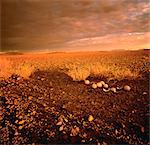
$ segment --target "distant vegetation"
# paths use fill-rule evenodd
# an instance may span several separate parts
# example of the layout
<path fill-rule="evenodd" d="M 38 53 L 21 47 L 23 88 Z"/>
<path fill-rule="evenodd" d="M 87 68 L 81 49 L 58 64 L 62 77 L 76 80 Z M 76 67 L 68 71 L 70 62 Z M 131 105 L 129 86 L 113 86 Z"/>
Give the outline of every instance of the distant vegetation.
<path fill-rule="evenodd" d="M 10 55 L 2 55 L 0 58 L 0 78 L 7 78 L 13 74 L 16 74 L 21 76 L 25 78 L 27 78 L 33 73 L 38 70 L 60 70 L 64 72 L 70 76 L 76 81 L 85 80 L 88 76 L 93 75 L 98 76 L 111 77 L 119 79 L 130 78 L 135 78 L 140 77 L 142 71 L 143 72 L 149 71 L 149 54 L 145 51 L 129 51 L 117 52 L 113 51 L 111 52 L 96 52 L 66 53 L 62 53 L 40 54 L 29 54 L 19 55 L 23 53 L 15 53 L 17 52 L 10 53 L 6 53 Z"/>

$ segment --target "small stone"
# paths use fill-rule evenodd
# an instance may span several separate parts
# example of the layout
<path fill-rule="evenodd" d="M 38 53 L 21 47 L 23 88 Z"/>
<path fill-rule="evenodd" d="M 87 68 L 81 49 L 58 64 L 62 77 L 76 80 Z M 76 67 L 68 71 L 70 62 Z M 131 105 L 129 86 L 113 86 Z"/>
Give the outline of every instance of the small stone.
<path fill-rule="evenodd" d="M 90 103 L 93 105 L 95 105 L 95 102 L 93 101 Z"/>
<path fill-rule="evenodd" d="M 29 96 L 28 99 L 31 100 L 34 98 L 31 96 Z"/>
<path fill-rule="evenodd" d="M 125 128 L 125 126 L 126 125 L 122 124 L 122 127 Z"/>
<path fill-rule="evenodd" d="M 145 131 L 144 127 L 141 127 L 141 132 L 144 133 Z"/>
<path fill-rule="evenodd" d="M 36 111 L 34 111 L 33 110 L 32 115 L 35 115 L 36 113 Z"/>
<path fill-rule="evenodd" d="M 118 134 L 118 130 L 116 128 L 115 132 L 116 136 Z"/>
<path fill-rule="evenodd" d="M 102 145 L 107 145 L 107 143 L 105 142 L 103 142 Z"/>
<path fill-rule="evenodd" d="M 24 126 L 19 126 L 19 130 L 21 130 L 23 127 Z"/>
<path fill-rule="evenodd" d="M 143 92 L 143 95 L 147 95 L 147 92 Z"/>
<path fill-rule="evenodd" d="M 135 113 L 134 109 L 133 111 L 132 109 L 132 113 Z"/>
<path fill-rule="evenodd" d="M 16 120 L 15 123 L 18 123 L 18 120 Z"/>
<path fill-rule="evenodd" d="M 61 126 L 63 122 L 61 121 L 59 121 L 56 125 L 60 126 L 60 124 Z"/>
<path fill-rule="evenodd" d="M 16 131 L 14 135 L 16 136 L 19 135 L 18 131 L 17 133 Z"/>
<path fill-rule="evenodd" d="M 64 127 L 63 124 L 59 129 L 59 131 L 63 131 Z"/>
<path fill-rule="evenodd" d="M 90 122 L 94 120 L 93 116 L 91 115 L 89 115 L 88 120 L 89 122 L 90 120 Z"/>
<path fill-rule="evenodd" d="M 76 128 L 72 128 L 71 132 L 71 136 L 77 136 L 79 132 L 79 127 L 74 127 Z"/>
<path fill-rule="evenodd" d="M 22 77 L 18 77 L 17 80 L 19 81 L 21 78 Z"/>
<path fill-rule="evenodd" d="M 65 120 L 63 121 L 68 122 L 68 119 L 66 118 L 63 119 Z"/>
<path fill-rule="evenodd" d="M 19 116 L 19 119 L 22 119 L 23 117 L 24 116 Z"/>
<path fill-rule="evenodd" d="M 18 123 L 21 124 L 22 124 L 26 121 L 24 120 L 23 120 Z"/>
<path fill-rule="evenodd" d="M 125 85 L 124 88 L 125 91 L 130 91 L 131 89 L 131 87 L 127 85 Z"/>
<path fill-rule="evenodd" d="M 45 79 L 46 78 L 41 78 L 41 81 L 44 81 Z"/>

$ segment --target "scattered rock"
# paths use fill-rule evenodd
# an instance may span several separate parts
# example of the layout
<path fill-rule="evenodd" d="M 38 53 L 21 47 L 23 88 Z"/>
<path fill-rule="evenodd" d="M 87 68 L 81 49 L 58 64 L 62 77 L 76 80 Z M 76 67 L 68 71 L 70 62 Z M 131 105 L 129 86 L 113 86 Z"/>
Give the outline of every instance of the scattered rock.
<path fill-rule="evenodd" d="M 118 134 L 118 130 L 116 128 L 115 132 L 116 136 Z"/>
<path fill-rule="evenodd" d="M 21 130 L 23 127 L 24 126 L 19 126 L 19 130 Z"/>
<path fill-rule="evenodd" d="M 45 79 L 46 78 L 41 78 L 41 81 L 44 81 Z"/>
<path fill-rule="evenodd" d="M 65 120 L 63 121 L 68 122 L 68 119 L 66 118 L 63 119 Z"/>
<path fill-rule="evenodd" d="M 102 145 L 107 145 L 107 143 L 105 142 L 103 142 Z"/>
<path fill-rule="evenodd" d="M 18 123 L 20 124 L 24 124 L 25 120 L 23 120 Z"/>
<path fill-rule="evenodd" d="M 125 85 L 124 88 L 125 91 L 130 91 L 131 89 L 131 87 L 127 85 Z"/>
<path fill-rule="evenodd" d="M 144 133 L 145 131 L 144 127 L 141 127 L 141 132 Z"/>
<path fill-rule="evenodd" d="M 63 131 L 64 130 L 64 126 L 62 125 L 59 129 L 59 131 Z"/>
<path fill-rule="evenodd" d="M 79 132 L 80 128 L 79 130 L 79 127 L 76 127 L 71 129 L 71 133 L 70 136 L 77 136 Z"/>
<path fill-rule="evenodd" d="M 90 122 L 94 120 L 94 118 L 91 114 L 90 116 L 89 114 L 88 121 L 90 121 Z"/>
<path fill-rule="evenodd" d="M 64 123 L 61 121 L 59 121 L 56 125 L 60 126 L 61 125 Z"/>
<path fill-rule="evenodd" d="M 28 99 L 31 100 L 34 98 L 31 96 L 29 96 Z"/>
<path fill-rule="evenodd" d="M 14 135 L 17 136 L 20 134 L 17 132 L 16 131 Z"/>
<path fill-rule="evenodd" d="M 147 92 L 143 92 L 143 95 L 147 95 L 148 93 Z"/>

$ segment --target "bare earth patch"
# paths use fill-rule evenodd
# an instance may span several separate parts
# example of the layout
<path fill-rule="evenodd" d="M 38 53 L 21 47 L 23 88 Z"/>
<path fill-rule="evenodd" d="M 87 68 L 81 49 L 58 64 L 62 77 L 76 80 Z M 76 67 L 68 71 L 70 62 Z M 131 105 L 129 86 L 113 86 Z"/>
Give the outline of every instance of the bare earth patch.
<path fill-rule="evenodd" d="M 8 143 L 9 144 L 15 144 L 40 143 L 44 144 L 55 143 L 88 144 L 92 143 L 113 144 L 147 144 L 149 141 L 149 96 L 148 98 L 149 93 L 148 74 L 144 74 L 142 78 L 117 80 L 115 82 L 109 82 L 110 87 L 120 87 L 127 84 L 131 86 L 131 91 L 127 92 L 122 89 L 116 93 L 110 92 L 104 92 L 102 88 L 92 89 L 91 85 L 85 85 L 83 81 L 73 81 L 71 77 L 59 70 L 53 71 L 37 71 L 34 73 L 27 79 L 14 75 L 6 79 L 2 79 L 0 82 L 0 99 L 1 118 L 0 116 L 1 124 L 1 139 L 0 144 Z M 101 80 L 108 81 L 107 78 L 91 76 L 87 77 L 91 81 L 97 82 Z"/>

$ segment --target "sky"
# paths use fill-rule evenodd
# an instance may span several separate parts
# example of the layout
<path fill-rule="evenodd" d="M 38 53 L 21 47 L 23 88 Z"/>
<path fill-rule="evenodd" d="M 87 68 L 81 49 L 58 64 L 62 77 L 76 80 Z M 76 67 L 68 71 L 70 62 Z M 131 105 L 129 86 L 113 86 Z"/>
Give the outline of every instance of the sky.
<path fill-rule="evenodd" d="M 58 51 L 73 50 L 71 49 L 78 50 L 82 49 L 82 48 L 90 50 L 103 50 L 107 50 L 112 49 L 111 46 L 114 43 L 107 42 L 108 39 L 115 40 L 116 45 L 118 38 L 122 37 L 122 43 L 131 44 L 127 42 L 131 39 L 133 39 L 131 43 L 135 41 L 144 43 L 148 42 L 148 36 L 147 34 L 150 29 L 149 25 L 150 13 L 150 2 L 147 0 L 1 0 L 1 44 L 0 51 L 12 51 L 16 50 L 21 51 L 33 51 L 31 50 L 40 51 L 45 50 L 49 51 L 54 50 Z M 103 45 L 107 46 L 106 42 L 110 44 L 109 47 L 102 47 Z M 146 45 L 141 44 L 143 48 Z M 118 49 L 122 49 L 119 46 Z"/>

